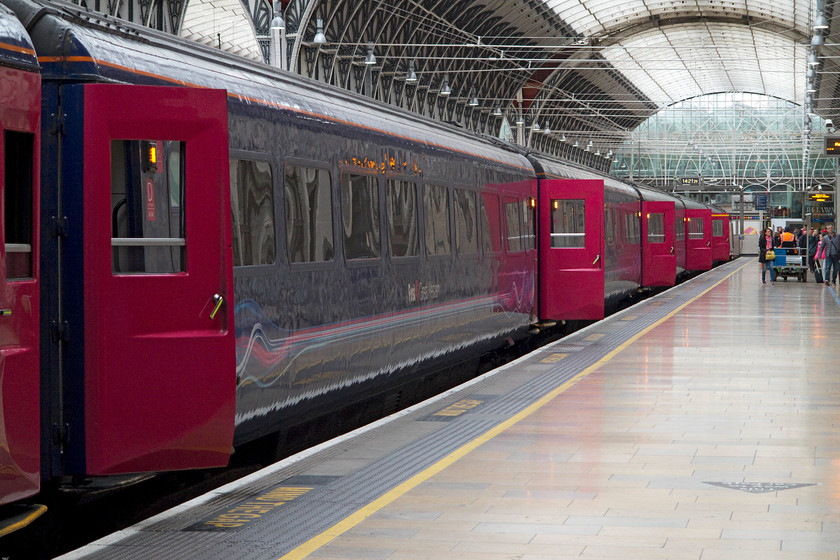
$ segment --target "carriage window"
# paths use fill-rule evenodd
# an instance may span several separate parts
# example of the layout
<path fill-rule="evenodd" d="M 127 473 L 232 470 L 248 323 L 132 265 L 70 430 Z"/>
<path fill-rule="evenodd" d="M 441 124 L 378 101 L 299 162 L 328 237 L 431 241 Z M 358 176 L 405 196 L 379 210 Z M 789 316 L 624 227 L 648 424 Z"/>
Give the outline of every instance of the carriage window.
<path fill-rule="evenodd" d="M 271 170 L 269 162 L 231 159 L 230 164 L 231 186 L 233 261 L 234 266 L 261 265 L 274 263 L 276 258 L 275 235 L 275 220 Z"/>
<path fill-rule="evenodd" d="M 523 250 L 522 246 L 519 202 L 513 199 L 505 198 L 505 214 L 507 229 L 507 247 L 509 252 L 518 252 Z"/>
<path fill-rule="evenodd" d="M 661 243 L 665 242 L 664 223 L 664 213 L 647 213 L 648 231 L 648 243 Z"/>
<path fill-rule="evenodd" d="M 640 225 L 639 221 L 640 215 L 633 212 L 629 212 L 625 211 L 625 238 L 628 244 L 640 244 Z"/>
<path fill-rule="evenodd" d="M 551 200 L 551 248 L 585 248 L 585 200 Z"/>
<path fill-rule="evenodd" d="M 530 250 L 536 248 L 535 237 L 535 207 L 531 205 L 533 199 L 527 198 L 521 202 L 522 218 L 522 228 L 523 250 Z"/>
<path fill-rule="evenodd" d="M 702 239 L 704 232 L 704 222 L 703 218 L 696 217 L 692 218 L 688 218 L 688 227 L 689 239 Z"/>
<path fill-rule="evenodd" d="M 29 133 L 6 131 L 4 135 L 5 150 L 4 157 L 4 186 L 6 273 L 6 279 L 23 279 L 32 277 L 33 189 L 33 164 L 34 136 Z"/>
<path fill-rule="evenodd" d="M 461 254 L 477 253 L 478 249 L 478 242 L 476 216 L 476 196 L 474 192 L 463 189 L 454 189 L 455 219 L 456 251 Z"/>
<path fill-rule="evenodd" d="M 429 185 L 425 188 L 424 197 L 424 216 L 426 248 L 426 255 L 439 255 L 451 253 L 448 188 L 441 186 Z"/>
<path fill-rule="evenodd" d="M 291 263 L 332 261 L 334 256 L 333 226 L 332 205 L 329 172 L 322 169 L 305 167 L 287 164 L 285 168 L 284 187 L 288 255 Z"/>
<path fill-rule="evenodd" d="M 713 230 L 712 235 L 716 237 L 721 237 L 724 235 L 723 220 L 718 219 L 712 221 Z"/>
<path fill-rule="evenodd" d="M 391 253 L 393 257 L 414 256 L 419 255 L 419 233 L 417 195 L 416 185 L 412 182 L 394 179 L 389 179 L 387 185 L 387 194 L 386 198 L 388 210 L 388 222 Z"/>
<path fill-rule="evenodd" d="M 381 255 L 380 242 L 379 194 L 376 176 L 344 174 L 341 177 L 341 208 L 345 255 L 348 260 L 371 258 L 377 258 Z"/>
<path fill-rule="evenodd" d="M 111 145 L 111 221 L 112 271 L 119 274 L 142 273 L 176 273 L 186 271 L 185 211 L 183 206 L 184 180 L 184 143 L 176 141 L 142 140 L 112 140 Z"/>
<path fill-rule="evenodd" d="M 484 253 L 497 252 L 501 251 L 501 234 L 498 196 L 487 193 L 483 193 L 481 199 L 481 221 L 482 225 L 481 234 L 481 240 L 482 250 Z"/>
<path fill-rule="evenodd" d="M 684 216 L 677 215 L 675 218 L 675 236 L 677 241 L 681 241 L 685 239 L 685 229 L 686 225 Z"/>

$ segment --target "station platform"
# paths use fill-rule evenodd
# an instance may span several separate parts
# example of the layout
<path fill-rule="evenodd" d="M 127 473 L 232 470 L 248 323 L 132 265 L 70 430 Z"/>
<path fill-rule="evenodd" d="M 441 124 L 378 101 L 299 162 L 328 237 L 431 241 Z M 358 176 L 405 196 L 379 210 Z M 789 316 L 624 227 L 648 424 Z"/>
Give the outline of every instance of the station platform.
<path fill-rule="evenodd" d="M 840 300 L 832 287 L 793 281 L 762 285 L 756 259 L 741 257 L 432 400 L 283 461 L 193 501 L 62 557 L 66 559 L 361 559 L 558 560 L 586 558 L 700 560 L 840 559 Z"/>

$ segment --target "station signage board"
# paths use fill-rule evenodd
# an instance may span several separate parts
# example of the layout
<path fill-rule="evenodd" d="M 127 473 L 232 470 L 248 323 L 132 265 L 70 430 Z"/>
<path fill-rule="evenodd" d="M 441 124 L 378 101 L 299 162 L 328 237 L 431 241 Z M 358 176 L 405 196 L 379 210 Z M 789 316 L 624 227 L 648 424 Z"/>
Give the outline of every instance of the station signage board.
<path fill-rule="evenodd" d="M 835 136 L 824 136 L 824 145 L 823 154 L 827 156 L 840 156 L 840 136 L 833 135 Z"/>

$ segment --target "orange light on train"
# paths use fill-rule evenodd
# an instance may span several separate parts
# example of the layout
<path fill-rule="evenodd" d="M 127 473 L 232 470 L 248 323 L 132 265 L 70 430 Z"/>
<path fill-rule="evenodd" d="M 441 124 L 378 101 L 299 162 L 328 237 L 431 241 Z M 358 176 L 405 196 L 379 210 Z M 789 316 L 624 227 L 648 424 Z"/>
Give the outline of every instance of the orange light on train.
<path fill-rule="evenodd" d="M 158 173 L 160 170 L 159 163 L 159 156 L 158 152 L 159 146 L 157 141 L 141 141 L 141 148 L 142 168 L 144 173 Z"/>

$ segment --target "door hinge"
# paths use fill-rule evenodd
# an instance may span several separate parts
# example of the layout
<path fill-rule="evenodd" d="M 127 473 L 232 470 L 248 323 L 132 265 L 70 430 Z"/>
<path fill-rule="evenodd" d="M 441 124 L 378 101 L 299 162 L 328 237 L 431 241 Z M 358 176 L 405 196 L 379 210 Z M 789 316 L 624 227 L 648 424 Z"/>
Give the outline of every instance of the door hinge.
<path fill-rule="evenodd" d="M 69 323 L 66 321 L 53 321 L 51 324 L 52 335 L 53 341 L 69 342 L 70 336 L 70 332 Z"/>
<path fill-rule="evenodd" d="M 70 425 L 66 423 L 62 425 L 58 424 L 53 424 L 52 429 L 52 439 L 54 445 L 66 445 L 69 441 Z"/>
<path fill-rule="evenodd" d="M 51 217 L 52 229 L 52 234 L 54 238 L 68 238 L 69 223 L 68 218 L 64 216 L 60 218 L 54 216 Z"/>
<path fill-rule="evenodd" d="M 59 114 L 53 113 L 50 116 L 50 131 L 49 129 L 51 135 L 64 135 L 64 125 L 66 117 L 66 114 L 62 113 Z"/>

